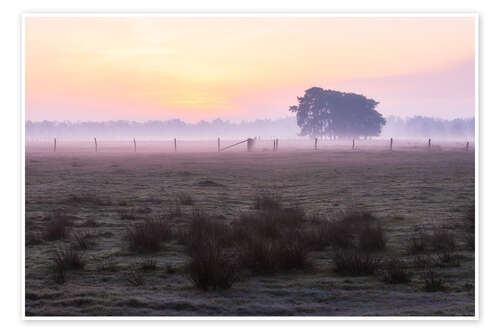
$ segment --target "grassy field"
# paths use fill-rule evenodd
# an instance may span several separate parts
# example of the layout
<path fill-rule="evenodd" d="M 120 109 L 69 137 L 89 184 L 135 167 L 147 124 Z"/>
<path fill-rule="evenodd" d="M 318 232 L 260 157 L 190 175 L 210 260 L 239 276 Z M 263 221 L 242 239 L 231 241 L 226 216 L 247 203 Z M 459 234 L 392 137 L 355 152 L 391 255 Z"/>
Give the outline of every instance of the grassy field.
<path fill-rule="evenodd" d="M 474 267 L 473 232 L 467 224 L 467 215 L 474 202 L 474 153 L 455 150 L 350 151 L 344 150 L 297 151 L 285 149 L 277 153 L 267 152 L 182 153 L 56 152 L 27 151 L 26 159 L 25 198 L 25 296 L 27 316 L 365 316 L 436 316 L 474 316 Z M 385 246 L 362 253 L 378 263 L 372 273 L 352 274 L 338 271 L 338 253 L 352 253 L 357 249 L 342 249 L 332 243 L 319 244 L 319 238 L 310 238 L 303 252 L 307 265 L 259 272 L 244 264 L 239 264 L 232 287 L 204 290 L 196 286 L 189 271 L 193 253 L 183 238 L 197 213 L 206 215 L 213 223 L 233 226 L 241 217 L 266 211 L 256 205 L 259 196 L 278 203 L 281 210 L 300 208 L 305 214 L 299 232 L 309 235 L 322 229 L 315 226 L 338 222 L 363 211 L 381 227 Z M 127 237 L 134 228 L 152 220 L 161 222 L 168 226 L 171 235 L 162 239 L 159 249 L 139 251 L 131 247 Z M 224 248 L 225 254 L 237 259 L 241 249 L 237 240 Z M 391 282 L 391 263 L 402 269 L 405 278 Z M 74 258 L 63 271 L 56 270 L 58 254 L 60 259 L 69 256 Z M 51 233 L 50 225 L 64 224 L 63 235 Z M 284 247 L 287 239 L 285 234 L 281 240 Z M 419 250 L 420 241 L 427 245 Z"/>

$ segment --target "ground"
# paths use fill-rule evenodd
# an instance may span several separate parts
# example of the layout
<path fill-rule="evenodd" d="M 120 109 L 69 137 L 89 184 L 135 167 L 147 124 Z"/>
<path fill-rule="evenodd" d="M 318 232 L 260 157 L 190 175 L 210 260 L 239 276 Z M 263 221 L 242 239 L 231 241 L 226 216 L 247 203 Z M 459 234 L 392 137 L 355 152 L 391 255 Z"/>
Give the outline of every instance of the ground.
<path fill-rule="evenodd" d="M 444 316 L 473 316 L 475 312 L 474 285 L 474 251 L 466 247 L 466 235 L 462 227 L 467 208 L 474 204 L 474 153 L 442 146 L 429 151 L 411 146 L 391 152 L 386 149 L 337 149 L 310 150 L 285 148 L 279 151 L 204 153 L 180 152 L 86 152 L 26 150 L 25 205 L 26 234 L 42 233 L 51 214 L 57 209 L 72 217 L 72 232 L 91 233 L 94 245 L 82 252 L 86 262 L 85 269 L 67 272 L 66 283 L 57 284 L 53 276 L 52 261 L 56 249 L 71 242 L 71 236 L 65 240 L 28 242 L 25 251 L 25 310 L 27 316 L 273 316 Z M 270 275 L 245 275 L 228 290 L 204 291 L 196 289 L 184 271 L 188 258 L 184 246 L 175 240 L 166 241 L 159 252 L 145 255 L 130 251 L 123 239 L 128 227 L 152 215 L 173 212 L 178 193 L 188 193 L 193 199 L 193 205 L 181 205 L 182 216 L 172 217 L 172 223 L 181 226 L 187 224 L 193 210 L 201 210 L 229 224 L 243 212 L 252 211 L 255 195 L 263 191 L 280 192 L 285 205 L 302 207 L 309 216 L 335 216 L 348 210 L 368 210 L 379 218 L 388 238 L 387 249 L 376 255 L 384 259 L 395 258 L 412 259 L 406 250 L 409 238 L 418 231 L 442 228 L 456 235 L 457 248 L 452 254 L 460 259 L 457 265 L 444 265 L 434 268 L 447 287 L 437 292 L 423 291 L 424 271 L 416 269 L 409 284 L 386 284 L 379 276 L 353 277 L 337 275 L 332 268 L 332 249 L 310 252 L 311 269 Z M 130 282 L 130 274 L 143 260 L 155 259 L 159 269 L 140 273 L 145 284 L 137 286 Z M 123 211 L 133 212 L 134 220 L 123 219 Z"/>

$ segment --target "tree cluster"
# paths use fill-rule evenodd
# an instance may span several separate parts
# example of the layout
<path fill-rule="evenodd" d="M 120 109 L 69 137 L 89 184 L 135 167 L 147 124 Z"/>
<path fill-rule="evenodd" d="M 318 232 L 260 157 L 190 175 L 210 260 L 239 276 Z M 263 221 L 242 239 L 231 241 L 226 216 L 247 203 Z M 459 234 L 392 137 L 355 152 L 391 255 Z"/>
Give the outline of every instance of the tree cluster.
<path fill-rule="evenodd" d="M 318 87 L 314 87 L 305 91 L 304 97 L 298 97 L 298 105 L 290 106 L 289 111 L 296 113 L 297 124 L 301 129 L 300 135 L 314 137 L 345 137 L 376 136 L 380 135 L 381 129 L 385 124 L 385 120 L 380 113 L 374 110 L 379 103 L 375 100 L 366 98 L 365 96 L 353 93 L 346 93 L 333 90 L 326 90 Z"/>

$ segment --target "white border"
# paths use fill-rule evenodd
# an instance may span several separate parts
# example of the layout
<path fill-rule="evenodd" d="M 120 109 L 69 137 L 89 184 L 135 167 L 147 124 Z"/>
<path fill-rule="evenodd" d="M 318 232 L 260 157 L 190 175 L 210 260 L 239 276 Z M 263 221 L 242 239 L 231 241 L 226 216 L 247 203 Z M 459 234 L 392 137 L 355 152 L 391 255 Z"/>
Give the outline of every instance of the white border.
<path fill-rule="evenodd" d="M 21 168 L 20 179 L 21 189 L 20 193 L 21 241 L 21 296 L 20 309 L 21 319 L 25 321 L 65 321 L 69 320 L 86 321 L 147 320 L 211 321 L 216 320 L 239 321 L 272 320 L 270 321 L 291 320 L 326 321 L 339 320 L 345 320 L 352 321 L 365 320 L 384 321 L 388 320 L 461 321 L 479 321 L 479 249 L 480 245 L 479 240 L 479 155 L 480 149 L 479 138 L 479 13 L 353 13 L 315 12 L 317 11 L 285 12 L 281 11 L 274 13 L 270 9 L 264 12 L 257 11 L 247 12 L 225 11 L 211 12 L 190 12 L 162 13 L 138 12 L 134 13 L 120 12 L 109 13 L 97 12 L 77 13 L 53 12 L 49 13 L 28 11 L 21 14 L 20 26 L 20 67 L 21 113 L 20 120 L 21 131 L 20 164 Z M 473 17 L 475 21 L 475 143 L 475 222 L 475 316 L 347 316 L 251 316 L 146 316 L 101 316 L 25 316 L 25 155 L 25 118 L 26 114 L 25 103 L 25 80 L 26 76 L 25 61 L 25 21 L 27 17 L 151 17 L 299 17 L 368 17 L 372 18 L 385 17 L 415 17 L 419 18 L 434 17 L 461 17 L 468 18 Z"/>

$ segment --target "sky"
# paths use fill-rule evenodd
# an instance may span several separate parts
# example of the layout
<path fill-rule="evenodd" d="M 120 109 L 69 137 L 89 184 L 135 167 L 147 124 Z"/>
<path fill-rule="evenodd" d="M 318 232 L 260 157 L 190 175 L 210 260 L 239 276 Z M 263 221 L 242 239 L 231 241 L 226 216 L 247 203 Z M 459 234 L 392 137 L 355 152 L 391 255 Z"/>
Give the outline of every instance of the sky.
<path fill-rule="evenodd" d="M 419 115 L 451 119 L 474 116 L 475 25 L 473 17 L 193 17 L 33 17 L 25 19 L 25 74 L 26 120 L 82 121 L 131 120 L 140 121 L 178 118 L 191 122 L 219 118 L 238 121 L 268 118 L 274 119 L 292 115 L 288 110 L 307 89 L 314 86 L 341 91 L 358 93 L 381 102 L 376 109 L 385 116 L 394 115 L 403 117 Z"/>

